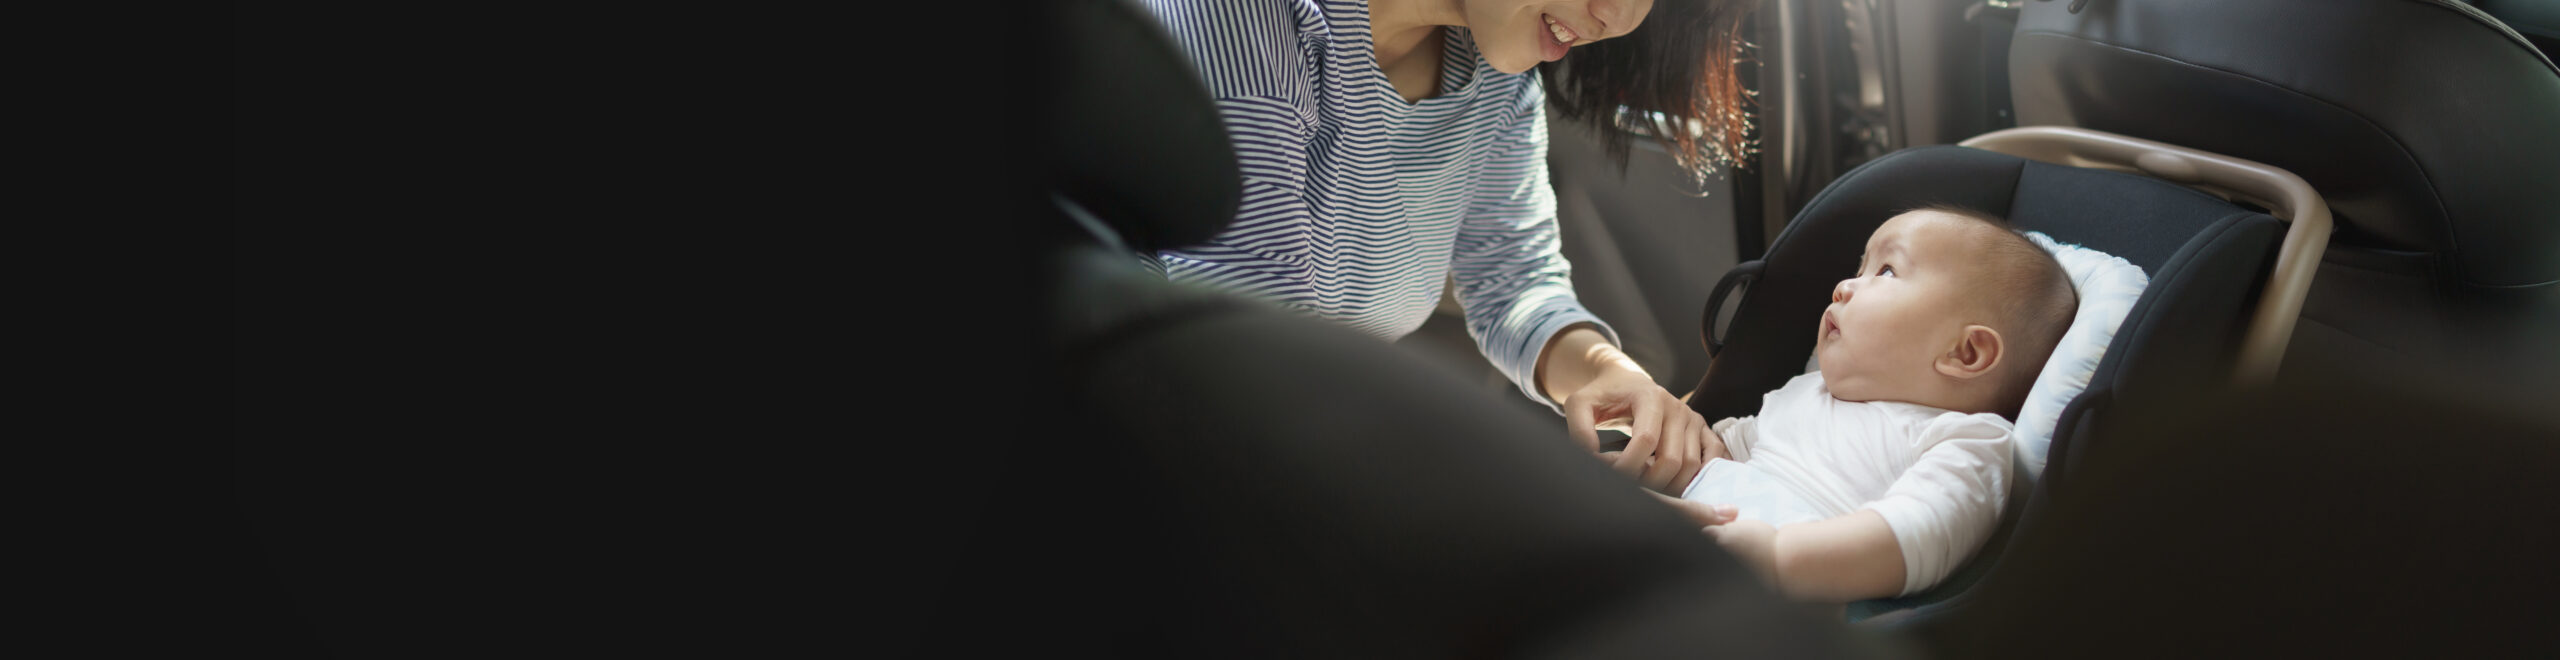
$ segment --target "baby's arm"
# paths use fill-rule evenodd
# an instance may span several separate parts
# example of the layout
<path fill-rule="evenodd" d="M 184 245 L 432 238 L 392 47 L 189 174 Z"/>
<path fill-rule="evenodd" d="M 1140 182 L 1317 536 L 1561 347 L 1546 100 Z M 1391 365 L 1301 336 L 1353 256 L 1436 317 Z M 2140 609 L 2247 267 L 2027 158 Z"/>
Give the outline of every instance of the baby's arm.
<path fill-rule="evenodd" d="M 1887 596 L 1916 592 L 1938 584 L 1974 553 L 1998 526 L 2011 475 L 2011 429 L 1988 415 L 1947 415 L 1932 421 L 1921 434 L 1919 442 L 1925 448 L 1918 461 L 1897 477 L 1883 497 L 1866 503 L 1863 512 L 1880 517 L 1900 548 L 1905 582 L 1881 594 Z"/>
<path fill-rule="evenodd" d="M 2009 475 L 2009 427 L 1973 416 L 1946 415 L 1932 421 L 1917 440 L 1925 448 L 1917 462 L 1897 478 L 1883 497 L 1850 514 L 1776 530 L 1740 511 L 1746 519 L 1723 525 L 1731 530 L 1712 530 L 1719 542 L 1752 566 L 1781 593 L 1802 600 L 1839 602 L 1900 595 L 1936 584 L 1973 553 L 1997 526 Z"/>
<path fill-rule="evenodd" d="M 1761 521 L 1748 519 L 1709 528 L 1709 533 L 1783 595 L 1796 600 L 1840 603 L 1899 594 L 1905 583 L 1904 562 L 1896 538 L 1883 517 L 1872 510 L 1860 510 L 1842 516 L 1775 529 Z"/>

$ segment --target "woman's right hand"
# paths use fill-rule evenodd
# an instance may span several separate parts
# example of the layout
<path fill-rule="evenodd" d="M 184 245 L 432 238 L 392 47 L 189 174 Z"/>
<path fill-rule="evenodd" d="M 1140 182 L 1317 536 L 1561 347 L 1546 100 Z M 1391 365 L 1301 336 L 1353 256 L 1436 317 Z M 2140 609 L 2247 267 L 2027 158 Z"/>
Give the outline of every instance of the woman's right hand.
<path fill-rule="evenodd" d="M 1686 466 L 1659 485 L 1645 483 L 1649 491 L 1659 494 L 1677 495 L 1688 487 L 1698 474 L 1714 459 L 1732 460 L 1728 447 L 1711 425 L 1700 424 L 1676 432 L 1687 433 L 1693 442 L 1686 443 L 1664 443 L 1670 446 L 1682 446 L 1694 448 L 1699 452 Z M 1632 440 L 1625 451 L 1600 452 L 1599 456 L 1603 461 L 1624 472 L 1630 464 L 1629 451 L 1641 451 Z M 1633 464 L 1642 466 L 1629 475 L 1659 473 L 1655 468 L 1660 467 L 1658 454 Z"/>
<path fill-rule="evenodd" d="M 1615 469 L 1651 489 L 1668 493 L 1683 487 L 1705 465 L 1706 455 L 1698 432 L 1708 426 L 1701 416 L 1655 383 L 1629 360 L 1619 359 L 1593 369 L 1595 376 L 1560 401 L 1571 437 L 1588 451 L 1598 449 L 1598 429 L 1620 430 L 1629 436 L 1629 441 L 1612 463 Z"/>

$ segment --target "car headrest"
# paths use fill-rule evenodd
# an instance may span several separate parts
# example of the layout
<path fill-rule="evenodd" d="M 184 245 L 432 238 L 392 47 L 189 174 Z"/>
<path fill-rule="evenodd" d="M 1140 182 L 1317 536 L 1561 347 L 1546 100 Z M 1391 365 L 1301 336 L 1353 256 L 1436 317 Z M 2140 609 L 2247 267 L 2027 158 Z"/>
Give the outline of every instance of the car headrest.
<path fill-rule="evenodd" d="M 1042 31 L 1056 45 L 1042 53 L 1036 82 L 1042 102 L 1037 113 L 1048 188 L 1110 224 L 1132 248 L 1147 251 L 1191 245 L 1211 239 L 1233 220 L 1241 194 L 1242 178 L 1230 140 L 1201 80 L 1152 15 L 1128 0 L 1073 0 L 1043 4 L 1054 20 L 1042 22 Z"/>
<path fill-rule="evenodd" d="M 2560 67 L 2495 18 L 2456 0 L 2145 0 L 2096 2 L 2073 14 L 2062 2 L 2024 4 L 2008 63 L 2019 124 L 2076 126 L 2155 140 L 2267 163 L 2301 176 L 2326 198 L 2337 226 L 2331 245 L 2432 255 L 2435 281 L 2451 290 L 2549 286 L 2560 279 L 2560 201 L 2551 186 L 2560 166 Z"/>

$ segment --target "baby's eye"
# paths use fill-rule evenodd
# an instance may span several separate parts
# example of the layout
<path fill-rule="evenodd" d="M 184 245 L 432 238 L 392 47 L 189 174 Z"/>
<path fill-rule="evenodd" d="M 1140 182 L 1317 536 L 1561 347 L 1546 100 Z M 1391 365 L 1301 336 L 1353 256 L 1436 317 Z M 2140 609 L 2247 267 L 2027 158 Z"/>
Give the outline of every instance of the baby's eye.
<path fill-rule="evenodd" d="M 1891 276 L 1895 272 L 1892 266 L 1888 265 L 1884 265 L 1880 267 L 1878 274 L 1880 276 Z"/>

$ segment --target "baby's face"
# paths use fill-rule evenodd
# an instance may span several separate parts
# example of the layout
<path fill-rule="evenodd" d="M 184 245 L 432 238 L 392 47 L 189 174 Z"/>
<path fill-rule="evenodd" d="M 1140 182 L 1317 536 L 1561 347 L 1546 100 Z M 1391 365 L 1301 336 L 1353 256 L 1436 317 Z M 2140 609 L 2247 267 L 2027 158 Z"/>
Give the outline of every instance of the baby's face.
<path fill-rule="evenodd" d="M 1868 239 L 1857 275 L 1837 283 L 1821 320 L 1815 353 L 1826 384 L 1837 398 L 1854 401 L 1911 400 L 1931 385 L 1934 360 L 1954 347 L 1967 323 L 1980 323 L 1977 297 L 1983 271 L 1981 242 L 1972 221 L 1931 211 L 1916 211 L 1890 218 Z"/>

